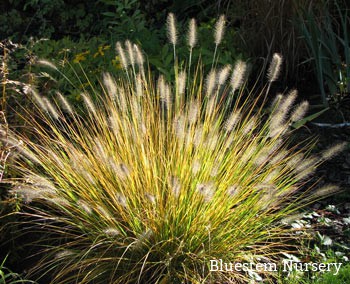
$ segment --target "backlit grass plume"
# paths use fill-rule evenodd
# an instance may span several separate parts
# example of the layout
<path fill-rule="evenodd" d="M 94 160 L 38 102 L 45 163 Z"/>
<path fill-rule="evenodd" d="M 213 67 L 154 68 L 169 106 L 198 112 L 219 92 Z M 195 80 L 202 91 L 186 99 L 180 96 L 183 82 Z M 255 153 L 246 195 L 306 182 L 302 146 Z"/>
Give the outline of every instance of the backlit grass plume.
<path fill-rule="evenodd" d="M 321 162 L 334 154 L 329 151 L 322 157 L 309 157 L 307 149 L 295 151 L 287 144 L 290 124 L 306 112 L 307 103 L 294 107 L 296 92 L 277 96 L 269 113 L 257 101 L 266 101 L 265 90 L 255 98 L 243 95 L 242 86 L 246 65 L 242 61 L 213 69 L 207 75 L 201 74 L 201 65 L 188 77 L 189 71 L 179 68 L 174 82 L 167 82 L 163 76 L 156 78 L 144 70 L 142 52 L 130 42 L 118 43 L 116 47 L 127 75 L 126 79 L 114 77 L 110 74 L 103 74 L 101 92 L 81 94 L 83 104 L 78 112 L 60 92 L 52 99 L 41 96 L 32 85 L 25 88 L 25 92 L 32 96 L 37 105 L 36 114 L 26 118 L 32 139 L 16 133 L 11 139 L 20 154 L 15 166 L 22 179 L 13 180 L 12 193 L 22 197 L 30 209 L 28 225 L 30 229 L 41 233 L 46 237 L 41 261 L 34 266 L 33 272 L 40 276 L 50 275 L 52 283 L 246 283 L 249 276 L 247 272 L 210 272 L 210 259 L 221 259 L 227 262 L 241 262 L 278 261 L 281 252 L 293 250 L 289 242 L 293 237 L 290 230 L 281 221 L 314 198 L 308 191 L 301 192 L 300 188 Z M 215 29 L 215 48 L 220 43 L 224 17 Z M 277 273 L 267 271 L 260 274 L 271 280 Z M 169 34 L 174 37 L 175 27 L 170 26 Z M 172 15 L 167 24 L 176 24 Z M 337 144 L 333 151 L 339 151 L 341 147 Z M 170 44 L 176 45 L 173 37 Z M 271 74 L 279 73 L 270 69 Z"/>

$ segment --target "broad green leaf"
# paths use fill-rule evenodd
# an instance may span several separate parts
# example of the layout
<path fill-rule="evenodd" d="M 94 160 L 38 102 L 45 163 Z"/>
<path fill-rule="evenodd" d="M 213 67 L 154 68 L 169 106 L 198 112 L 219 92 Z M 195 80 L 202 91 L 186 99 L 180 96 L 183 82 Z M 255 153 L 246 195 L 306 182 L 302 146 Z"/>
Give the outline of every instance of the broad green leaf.
<path fill-rule="evenodd" d="M 315 119 L 321 115 L 328 110 L 330 109 L 328 107 L 318 112 L 308 116 L 292 124 L 292 126 L 294 129 L 298 129 L 304 125 L 308 122 L 309 122 Z"/>

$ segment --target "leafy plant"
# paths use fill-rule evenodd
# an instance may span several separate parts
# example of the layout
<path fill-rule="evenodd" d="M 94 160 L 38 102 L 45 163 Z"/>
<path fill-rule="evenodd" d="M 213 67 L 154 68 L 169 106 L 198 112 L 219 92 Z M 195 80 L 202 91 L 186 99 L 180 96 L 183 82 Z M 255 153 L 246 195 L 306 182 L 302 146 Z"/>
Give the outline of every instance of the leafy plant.
<path fill-rule="evenodd" d="M 111 8 L 111 10 L 102 13 L 106 18 L 108 24 L 108 28 L 113 36 L 117 38 L 134 38 L 134 33 L 142 33 L 146 28 L 146 23 L 144 14 L 141 12 L 140 8 L 141 4 L 140 1 L 134 0 L 126 0 L 122 1 L 114 0 L 99 0 L 99 2 L 104 3 L 106 6 Z"/>
<path fill-rule="evenodd" d="M 267 101 L 271 84 L 278 78 L 282 62 L 280 54 L 274 54 L 269 70 L 267 86 L 254 98 L 253 92 L 244 93 L 243 88 L 247 66 L 243 61 L 237 61 L 233 68 L 229 65 L 221 66 L 215 55 L 209 75 L 205 76 L 200 62 L 193 64 L 191 52 L 188 60 L 183 65 L 177 54 L 178 36 L 174 15 L 168 16 L 168 36 L 172 49 L 174 76 L 169 83 L 162 74 L 155 83 L 154 75 L 145 68 L 143 54 L 138 46 L 127 41 L 116 46 L 125 76 L 115 78 L 107 72 L 103 75 L 101 91 L 94 87 L 91 94 L 81 93 L 83 104 L 76 110 L 60 92 L 52 99 L 37 92 L 35 86 L 25 85 L 24 91 L 36 104 L 35 115 L 23 108 L 23 115 L 33 139 L 23 134 L 13 132 L 10 136 L 19 153 L 14 168 L 22 178 L 12 180 L 12 194 L 23 199 L 23 210 L 19 214 L 27 224 L 28 232 L 41 232 L 44 238 L 42 259 L 30 271 L 41 277 L 50 274 L 52 283 L 205 283 L 209 282 L 246 283 L 253 272 L 212 272 L 208 262 L 213 259 L 240 262 L 258 262 L 262 258 L 267 261 L 278 262 L 282 253 L 295 250 L 291 241 L 301 238 L 285 224 L 284 220 L 303 206 L 336 190 L 335 186 L 327 186 L 316 191 L 301 190 L 307 179 L 321 162 L 333 156 L 343 148 L 344 144 L 336 145 L 318 157 L 310 157 L 308 148 L 297 150 L 287 144 L 291 123 L 301 119 L 307 110 L 307 102 L 293 108 L 296 91 L 277 96 L 269 113 L 258 103 Z M 225 18 L 221 17 L 215 25 L 214 37 L 216 49 L 221 45 L 225 27 Z M 192 49 L 197 36 L 195 25 L 189 28 L 188 45 Z M 271 271 L 260 272 L 271 281 L 277 276 Z M 58 68 L 49 61 L 38 61 L 57 72 Z M 85 116 L 78 115 L 83 111 Z"/>
<path fill-rule="evenodd" d="M 348 10 L 341 8 L 337 1 L 323 1 L 322 16 L 316 16 L 312 9 L 303 11 L 302 17 L 301 28 L 308 47 L 310 56 L 313 63 L 321 94 L 321 98 L 323 106 L 328 106 L 328 101 L 334 99 L 339 92 L 344 92 L 349 93 L 350 87 L 348 84 L 348 78 L 350 78 L 350 45 L 348 31 L 349 19 Z M 330 11 L 334 2 L 336 13 Z M 329 97 L 327 93 L 326 85 L 328 89 Z"/>
<path fill-rule="evenodd" d="M 18 42 L 24 45 L 31 37 L 38 38 L 46 38 L 59 39 L 68 36 L 77 39 L 83 34 L 87 37 L 99 35 L 105 27 L 105 22 L 100 14 L 107 7 L 101 4 L 97 5 L 97 1 L 82 1 L 46 0 L 30 0 L 26 1 L 16 0 L 3 0 L 1 4 L 0 20 L 1 24 L 0 30 L 1 38 L 11 38 L 14 42 Z"/>

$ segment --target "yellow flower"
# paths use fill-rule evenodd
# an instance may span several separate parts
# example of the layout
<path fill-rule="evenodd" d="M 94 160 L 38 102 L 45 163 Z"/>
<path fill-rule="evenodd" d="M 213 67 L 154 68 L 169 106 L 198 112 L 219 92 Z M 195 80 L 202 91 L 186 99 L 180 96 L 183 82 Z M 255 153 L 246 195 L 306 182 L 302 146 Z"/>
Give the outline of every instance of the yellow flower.
<path fill-rule="evenodd" d="M 100 55 L 103 56 L 104 56 L 105 52 L 104 54 L 104 50 L 106 50 L 110 49 L 110 45 L 100 45 L 102 46 L 98 46 L 98 51 L 92 56 L 95 58 Z"/>
<path fill-rule="evenodd" d="M 122 65 L 121 65 L 119 56 L 117 56 L 112 60 L 112 64 L 115 68 L 116 66 L 116 69 L 122 69 Z"/>
<path fill-rule="evenodd" d="M 85 61 L 86 59 L 86 54 L 87 56 L 90 52 L 91 51 L 87 51 L 77 54 L 73 60 L 74 63 L 78 63 L 82 61 Z"/>

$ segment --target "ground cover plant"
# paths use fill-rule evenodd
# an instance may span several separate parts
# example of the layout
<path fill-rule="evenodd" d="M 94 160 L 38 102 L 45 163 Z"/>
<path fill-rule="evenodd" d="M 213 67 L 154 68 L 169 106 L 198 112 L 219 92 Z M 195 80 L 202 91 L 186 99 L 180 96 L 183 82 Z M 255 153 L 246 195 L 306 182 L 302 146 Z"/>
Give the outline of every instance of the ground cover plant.
<path fill-rule="evenodd" d="M 332 273 L 328 273 L 324 274 L 321 278 L 315 281 L 315 283 L 320 284 L 338 284 L 349 283 L 350 279 L 350 269 L 349 265 L 346 265 L 340 270 L 339 275 L 333 275 Z"/>
<path fill-rule="evenodd" d="M 252 277 L 261 277 L 271 282 L 278 275 L 267 270 L 258 275 L 253 271 L 211 272 L 209 265 L 210 259 L 222 259 L 228 262 L 278 262 L 285 252 L 298 251 L 293 240 L 299 238 L 287 224 L 298 209 L 323 196 L 333 193 L 338 188 L 329 185 L 315 191 L 303 187 L 318 165 L 333 156 L 343 148 L 344 144 L 336 145 L 316 157 L 309 154 L 312 141 L 303 145 L 291 146 L 288 139 L 292 126 L 304 116 L 308 107 L 307 101 L 294 106 L 298 92 L 292 90 L 271 100 L 270 87 L 278 77 L 282 62 L 282 56 L 274 53 L 269 69 L 266 86 L 255 96 L 250 92 L 244 92 L 242 86 L 246 80 L 247 64 L 239 60 L 234 66 L 217 64 L 220 56 L 218 49 L 224 35 L 225 17 L 221 16 L 215 24 L 212 67 L 208 74 L 204 74 L 201 63 L 192 61 L 192 51 L 198 46 L 195 19 L 189 22 L 187 42 L 190 55 L 184 60 L 177 56 L 178 34 L 174 15 L 170 13 L 167 23 L 169 40 L 173 47 L 174 77 L 169 83 L 163 76 L 156 78 L 148 71 L 143 54 L 138 46 L 128 41 L 115 44 L 126 76 L 115 78 L 109 73 L 103 74 L 101 91 L 93 88 L 91 92 L 82 92 L 83 104 L 80 109 L 74 108 L 60 92 L 51 100 L 31 85 L 22 84 L 23 92 L 34 100 L 36 111 L 22 110 L 28 131 L 24 134 L 12 131 L 5 141 L 18 151 L 13 167 L 19 178 L 7 180 L 13 186 L 11 193 L 23 200 L 22 210 L 17 213 L 23 220 L 22 232 L 39 234 L 45 239 L 31 244 L 41 246 L 40 259 L 29 273 L 36 278 L 48 277 L 51 283 L 245 283 Z M 59 72 L 58 68 L 48 60 L 40 60 L 36 63 L 52 68 L 52 72 Z"/>

